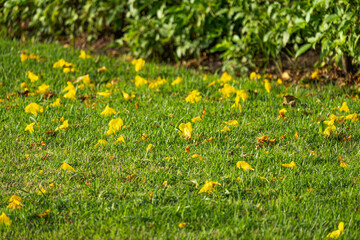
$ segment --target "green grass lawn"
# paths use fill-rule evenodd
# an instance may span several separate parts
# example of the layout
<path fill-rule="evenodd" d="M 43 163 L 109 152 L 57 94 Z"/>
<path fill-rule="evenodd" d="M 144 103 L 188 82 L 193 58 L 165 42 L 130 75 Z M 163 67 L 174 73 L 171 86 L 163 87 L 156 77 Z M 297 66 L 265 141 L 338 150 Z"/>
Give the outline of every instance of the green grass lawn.
<path fill-rule="evenodd" d="M 327 136 L 318 130 L 327 127 L 322 121 L 330 119 L 330 115 L 343 116 L 360 112 L 359 102 L 349 96 L 358 93 L 358 89 L 324 84 L 319 80 L 297 85 L 276 83 L 276 79 L 265 77 L 251 80 L 247 77 L 234 77 L 225 84 L 221 79 L 221 74 L 204 76 L 202 72 L 148 63 L 137 73 L 130 61 L 99 56 L 88 59 L 79 58 L 80 52 L 54 44 L 23 43 L 1 39 L 0 44 L 0 132 L 1 136 L 0 177 L 1 186 L 0 209 L 12 221 L 10 226 L 0 222 L 0 239 L 125 239 L 210 239 L 322 239 L 338 228 L 339 222 L 345 222 L 341 239 L 360 239 L 360 215 L 358 211 L 360 196 L 359 173 L 359 122 L 339 118 L 332 122 L 337 129 Z M 243 109 L 232 108 L 236 95 L 235 90 L 246 90 L 249 99 L 239 101 Z M 61 59 L 76 65 L 73 72 L 65 73 L 63 68 L 53 68 L 53 64 Z M 191 138 L 179 135 L 179 124 L 190 122 L 192 127 Z M 211 193 L 199 193 L 207 180 L 219 183 Z M 38 103 L 43 109 L 37 116 L 24 110 L 31 103 Z M 186 102 L 188 95 L 193 90 L 199 90 L 201 99 L 194 103 Z M 25 50 L 39 56 L 41 60 L 31 59 L 21 62 L 20 55 Z M 298 97 L 295 106 L 283 105 L 283 98 L 286 94 Z M 14 195 L 21 197 L 19 209 L 8 208 L 9 200 Z M 237 167 L 238 161 L 246 161 L 255 171 L 245 171 Z M 136 88 L 134 79 L 138 74 L 149 82 Z M 110 116 L 101 115 L 107 105 L 115 110 L 115 114 Z M 122 118 L 123 123 L 109 129 L 109 121 Z M 158 77 L 166 79 L 166 83 L 150 89 Z M 27 75 L 28 70 L 41 77 L 33 83 Z M 271 93 L 267 92 L 264 86 L 264 78 L 270 79 Z M 71 91 L 76 91 L 75 100 L 63 96 Z M 348 104 L 349 112 L 339 111 L 344 101 Z M 38 89 L 43 84 L 50 85 L 43 95 Z M 75 171 L 61 169 L 63 162 L 69 164 Z M 340 167 L 339 154 L 350 167 Z M 294 161 L 297 169 L 280 166 Z M 90 84 L 77 78 L 89 74 Z M 62 99 L 58 107 L 50 105 L 58 98 Z M 170 84 L 179 76 L 183 81 L 175 85 Z M 103 96 L 97 94 L 107 90 L 113 95 Z M 33 133 L 24 129 L 33 122 Z M 257 141 L 261 136 L 267 136 L 268 142 Z M 222 121 L 236 120 L 239 124 L 228 124 Z M 279 111 L 284 108 L 288 111 L 280 118 Z M 107 145 L 98 145 L 100 139 L 107 140 Z M 191 122 L 196 117 L 200 117 L 203 121 Z M 97 72 L 104 65 L 108 71 Z M 126 142 L 116 142 L 121 135 Z M 125 99 L 123 93 L 128 93 L 131 99 Z M 228 91 L 218 91 L 227 85 Z M 49 209 L 45 216 L 37 216 Z M 149 144 L 155 145 L 147 152 Z"/>

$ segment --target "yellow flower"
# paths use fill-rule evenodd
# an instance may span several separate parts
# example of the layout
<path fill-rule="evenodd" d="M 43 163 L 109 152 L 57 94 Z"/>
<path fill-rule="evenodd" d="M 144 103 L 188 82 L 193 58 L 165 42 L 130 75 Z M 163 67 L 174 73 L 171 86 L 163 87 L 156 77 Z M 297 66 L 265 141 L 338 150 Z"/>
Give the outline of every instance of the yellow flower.
<path fill-rule="evenodd" d="M 70 73 L 71 72 L 75 72 L 76 71 L 75 68 L 63 68 L 63 72 L 66 74 Z"/>
<path fill-rule="evenodd" d="M 120 143 L 118 144 L 125 143 L 125 140 L 122 134 L 116 141 L 115 143 Z"/>
<path fill-rule="evenodd" d="M 189 158 L 199 158 L 200 161 L 203 161 L 204 160 L 203 157 L 198 154 L 194 154 Z"/>
<path fill-rule="evenodd" d="M 146 151 L 150 152 L 153 147 L 155 147 L 155 145 L 151 144 L 150 143 L 147 147 Z"/>
<path fill-rule="evenodd" d="M 142 86 L 143 85 L 147 84 L 147 80 L 137 75 L 135 78 L 135 86 L 138 87 Z"/>
<path fill-rule="evenodd" d="M 122 92 L 123 96 L 125 100 L 132 100 L 135 96 L 133 92 L 131 95 L 123 91 Z"/>
<path fill-rule="evenodd" d="M 28 113 L 32 113 L 36 118 L 39 111 L 40 112 L 42 113 L 44 110 L 45 109 L 36 103 L 31 103 L 25 107 L 25 111 Z"/>
<path fill-rule="evenodd" d="M 100 72 L 107 71 L 107 68 L 104 66 L 102 67 L 98 69 L 97 68 L 97 72 Z"/>
<path fill-rule="evenodd" d="M 31 135 L 34 131 L 34 128 L 33 127 L 35 123 L 30 123 L 32 124 L 28 124 L 25 129 L 25 131 L 29 131 Z"/>
<path fill-rule="evenodd" d="M 12 209 L 21 209 L 22 207 L 20 201 L 21 203 L 21 197 L 15 195 L 11 196 L 11 197 L 8 202 L 10 203 L 8 204 L 7 208 Z"/>
<path fill-rule="evenodd" d="M 338 230 L 336 230 L 330 233 L 325 237 L 329 238 L 338 238 L 344 231 L 344 222 L 340 222 L 338 226 Z"/>
<path fill-rule="evenodd" d="M 232 80 L 232 76 L 230 75 L 226 72 L 224 72 L 221 77 L 220 81 L 224 83 L 228 82 Z"/>
<path fill-rule="evenodd" d="M 345 120 L 351 120 L 351 122 L 355 122 L 358 121 L 358 117 L 357 119 L 358 116 L 355 112 L 354 114 L 350 114 L 345 117 Z"/>
<path fill-rule="evenodd" d="M 86 52 L 82 50 L 80 52 L 79 58 L 84 59 L 89 59 L 94 58 L 90 55 L 86 54 Z"/>
<path fill-rule="evenodd" d="M 209 82 L 208 87 L 210 87 L 216 84 L 216 82 L 214 81 L 210 83 Z"/>
<path fill-rule="evenodd" d="M 237 165 L 238 168 L 243 170 L 244 171 L 249 171 L 247 170 L 254 171 L 254 169 L 245 161 L 238 161 L 236 165 Z"/>
<path fill-rule="evenodd" d="M 217 185 L 221 185 L 220 183 L 216 182 L 206 181 L 204 185 L 200 190 L 199 193 L 206 192 L 210 194 L 210 193 L 215 191 L 215 186 Z"/>
<path fill-rule="evenodd" d="M 75 169 L 71 166 L 65 162 L 63 162 L 61 166 L 61 167 L 65 172 L 67 170 L 71 172 L 75 172 Z"/>
<path fill-rule="evenodd" d="M 324 131 L 323 134 L 327 136 L 330 136 L 332 132 L 336 131 L 336 127 L 333 125 L 328 126 Z"/>
<path fill-rule="evenodd" d="M 26 61 L 28 58 L 28 57 L 23 51 L 23 54 L 22 52 L 20 56 L 21 62 L 22 62 Z"/>
<path fill-rule="evenodd" d="M 28 77 L 31 81 L 32 82 L 36 82 L 39 78 L 39 76 L 30 71 L 29 71 L 26 73 Z"/>
<path fill-rule="evenodd" d="M 238 90 L 237 89 L 236 94 L 235 102 L 239 103 L 241 97 L 242 101 L 245 101 L 248 97 L 249 99 L 249 96 L 245 90 Z"/>
<path fill-rule="evenodd" d="M 50 86 L 44 83 L 42 85 L 38 87 L 38 89 L 37 93 L 41 95 L 42 94 L 44 94 L 48 92 L 48 89 Z"/>
<path fill-rule="evenodd" d="M 46 191 L 42 186 L 41 189 L 37 192 L 39 196 L 40 195 L 47 193 L 46 192 Z"/>
<path fill-rule="evenodd" d="M 61 91 L 64 92 L 74 90 L 75 92 L 75 86 L 69 81 L 67 81 L 67 87 L 66 87 Z"/>
<path fill-rule="evenodd" d="M 297 131 L 294 135 L 294 138 L 297 139 L 298 139 L 299 135 Z"/>
<path fill-rule="evenodd" d="M 283 83 L 283 81 L 279 78 L 276 82 L 277 85 L 282 85 Z"/>
<path fill-rule="evenodd" d="M 260 76 L 261 75 L 254 73 L 256 72 L 252 72 L 249 77 L 251 79 L 249 80 L 260 79 L 259 75 Z"/>
<path fill-rule="evenodd" d="M 39 170 L 39 175 L 42 175 L 43 174 L 43 170 Z"/>
<path fill-rule="evenodd" d="M 145 61 L 141 58 L 137 59 L 134 59 L 132 62 L 132 63 L 135 67 L 135 71 L 138 72 L 144 67 L 145 63 Z"/>
<path fill-rule="evenodd" d="M 12 221 L 7 216 L 3 211 L 2 214 L 0 216 L 0 224 L 4 224 L 8 226 L 10 226 Z"/>
<path fill-rule="evenodd" d="M 64 95 L 64 99 L 65 98 L 76 100 L 76 91 L 74 90 L 70 90 Z"/>
<path fill-rule="evenodd" d="M 85 85 L 89 85 L 91 82 L 91 81 L 88 74 L 87 75 L 81 76 L 77 78 L 77 81 L 82 81 Z"/>
<path fill-rule="evenodd" d="M 43 213 L 36 215 L 41 218 L 45 216 L 47 216 L 50 211 L 50 209 L 48 209 Z"/>
<path fill-rule="evenodd" d="M 105 90 L 105 92 L 97 92 L 97 94 L 104 97 L 108 97 L 112 95 L 112 92 L 108 90 Z"/>
<path fill-rule="evenodd" d="M 292 162 L 288 164 L 280 164 L 280 166 L 291 168 L 297 168 L 297 167 L 294 161 L 290 161 Z"/>
<path fill-rule="evenodd" d="M 194 103 L 199 101 L 202 97 L 199 95 L 202 93 L 198 92 L 200 91 L 194 90 L 193 91 L 192 90 L 186 98 L 185 101 L 187 102 Z"/>
<path fill-rule="evenodd" d="M 185 123 L 181 123 L 179 126 L 179 134 L 186 138 L 187 139 L 191 138 L 191 137 L 193 130 L 190 122 L 186 123 L 185 125 Z"/>
<path fill-rule="evenodd" d="M 29 85 L 25 82 L 22 82 L 20 86 L 22 88 L 27 88 L 28 86 Z"/>
<path fill-rule="evenodd" d="M 166 182 L 165 180 L 162 184 L 162 185 L 167 186 L 168 184 L 167 180 Z"/>
<path fill-rule="evenodd" d="M 107 141 L 103 139 L 99 139 L 101 140 L 98 140 L 98 142 L 95 146 L 95 147 L 100 146 L 105 146 L 107 143 Z"/>
<path fill-rule="evenodd" d="M 237 120 L 230 120 L 228 121 L 223 121 L 224 124 L 231 126 L 238 126 L 239 124 Z"/>
<path fill-rule="evenodd" d="M 186 223 L 181 223 L 177 226 L 180 228 L 184 228 L 186 225 Z"/>
<path fill-rule="evenodd" d="M 315 71 L 311 74 L 311 79 L 319 79 L 318 73 L 319 73 L 317 70 Z"/>
<path fill-rule="evenodd" d="M 338 155 L 338 156 L 340 163 L 340 167 L 345 168 L 350 166 L 350 164 L 347 164 L 347 163 L 343 161 L 343 157 L 340 155 Z"/>
<path fill-rule="evenodd" d="M 166 79 L 162 79 L 161 77 L 158 77 L 157 80 L 153 81 L 150 82 L 148 86 L 148 87 L 152 89 L 156 89 L 159 88 L 159 87 L 167 82 Z"/>
<path fill-rule="evenodd" d="M 194 119 L 193 117 L 191 121 L 194 123 L 204 121 L 199 117 L 195 117 Z"/>
<path fill-rule="evenodd" d="M 287 111 L 284 107 L 283 109 L 279 110 L 279 114 L 278 119 L 283 118 L 284 118 L 285 114 Z"/>
<path fill-rule="evenodd" d="M 121 129 L 123 125 L 123 120 L 119 118 L 115 119 L 113 119 L 109 122 L 108 126 L 109 124 L 109 130 L 107 132 L 108 135 L 110 135 Z"/>
<path fill-rule="evenodd" d="M 67 62 L 63 59 L 60 59 L 60 60 L 56 62 L 53 64 L 53 68 L 63 68 L 64 66 L 67 67 L 75 67 L 75 65 L 71 63 Z"/>
<path fill-rule="evenodd" d="M 343 103 L 340 109 L 338 109 L 342 112 L 350 112 L 350 111 L 348 107 L 346 102 L 343 102 Z"/>
<path fill-rule="evenodd" d="M 221 131 L 222 132 L 226 132 L 226 133 L 230 132 L 230 128 L 228 126 L 224 126 L 223 130 L 222 128 Z"/>
<path fill-rule="evenodd" d="M 114 115 L 112 114 L 116 114 L 116 110 L 110 107 L 108 106 L 110 105 L 107 105 L 104 110 L 104 111 L 100 113 L 100 115 L 109 116 Z"/>
<path fill-rule="evenodd" d="M 183 79 L 181 77 L 177 77 L 171 84 L 173 86 L 179 84 L 183 82 Z"/>
<path fill-rule="evenodd" d="M 69 128 L 68 120 L 64 120 L 66 121 L 63 121 L 63 124 L 59 126 L 56 130 L 56 131 L 60 129 L 63 130 L 64 130 Z"/>
<path fill-rule="evenodd" d="M 270 83 L 266 78 L 264 81 L 264 86 L 267 92 L 270 93 L 270 92 L 272 88 L 272 87 Z"/>
<path fill-rule="evenodd" d="M 221 94 L 222 92 L 223 98 L 228 98 L 235 93 L 236 93 L 236 91 L 235 87 L 230 86 L 232 85 L 226 84 L 225 84 L 223 88 L 220 90 Z"/>
<path fill-rule="evenodd" d="M 242 107 L 240 103 L 235 103 L 230 107 L 233 108 L 239 109 L 240 113 L 242 111 Z"/>
<path fill-rule="evenodd" d="M 53 106 L 51 107 L 59 107 L 62 105 L 60 103 L 61 99 L 59 98 L 57 98 L 56 101 L 55 101 L 49 105 Z"/>

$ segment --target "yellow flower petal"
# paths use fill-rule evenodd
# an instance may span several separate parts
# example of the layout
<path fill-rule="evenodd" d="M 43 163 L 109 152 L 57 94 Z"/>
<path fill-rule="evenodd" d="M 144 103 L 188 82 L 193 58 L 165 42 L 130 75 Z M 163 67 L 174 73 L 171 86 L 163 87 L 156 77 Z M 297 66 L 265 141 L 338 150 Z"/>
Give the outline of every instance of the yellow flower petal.
<path fill-rule="evenodd" d="M 249 171 L 247 170 L 254 171 L 254 169 L 245 161 L 239 161 L 238 160 L 237 165 L 238 168 L 243 170 L 244 171 Z"/>

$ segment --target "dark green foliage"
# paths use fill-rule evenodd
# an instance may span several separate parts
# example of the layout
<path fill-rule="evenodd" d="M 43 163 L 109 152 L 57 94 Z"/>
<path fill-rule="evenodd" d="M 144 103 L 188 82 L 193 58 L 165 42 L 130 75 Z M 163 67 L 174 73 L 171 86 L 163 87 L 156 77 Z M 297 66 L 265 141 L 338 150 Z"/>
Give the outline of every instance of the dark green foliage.
<path fill-rule="evenodd" d="M 334 58 L 338 61 L 344 53 L 358 61 L 359 51 L 358 42 L 360 29 L 359 18 L 360 4 L 356 1 L 339 1 L 329 0 L 295 1 L 286 0 L 270 1 L 250 0 L 246 1 L 188 0 L 179 1 L 173 0 L 160 1 L 152 0 L 113 0 L 109 1 L 97 0 L 6 0 L 0 0 L 0 23 L 9 36 L 20 37 L 24 34 L 43 37 L 74 37 L 87 35 L 89 40 L 101 37 L 105 34 L 111 37 L 119 45 L 125 44 L 135 56 L 150 57 L 167 60 L 172 59 L 199 57 L 202 52 L 219 53 L 224 61 L 224 68 L 228 70 L 235 68 L 245 70 L 252 65 L 255 59 L 267 64 L 270 59 L 279 60 L 281 52 L 293 57 L 298 57 L 311 48 L 321 48 L 321 58 L 326 59 Z"/>

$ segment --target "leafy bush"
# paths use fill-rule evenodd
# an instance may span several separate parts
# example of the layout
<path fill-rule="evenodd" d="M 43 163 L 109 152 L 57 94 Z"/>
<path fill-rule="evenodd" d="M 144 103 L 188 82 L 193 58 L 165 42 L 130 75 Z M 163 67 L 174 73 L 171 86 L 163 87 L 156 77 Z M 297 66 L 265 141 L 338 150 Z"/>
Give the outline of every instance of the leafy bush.
<path fill-rule="evenodd" d="M 226 69 L 246 70 L 248 66 L 254 66 L 253 60 L 260 60 L 267 65 L 271 59 L 279 60 L 281 52 L 293 57 L 299 56 L 311 48 L 321 48 L 321 58 L 339 60 L 344 54 L 353 58 L 359 63 L 359 51 L 358 43 L 360 31 L 359 22 L 360 5 L 358 1 L 344 0 L 340 1 L 330 0 L 294 1 L 288 0 L 268 1 L 250 0 L 246 1 L 238 0 L 234 1 L 200 0 L 167 0 L 163 1 L 149 0 L 106 0 L 0 0 L 0 24 L 6 27 L 8 35 L 19 37 L 25 32 L 42 37 L 57 37 L 67 36 L 74 37 L 86 34 L 89 40 L 99 38 L 104 34 L 111 35 L 117 43 L 125 43 L 135 57 L 154 57 L 162 59 L 175 59 L 199 57 L 202 52 L 216 53 L 221 55 Z"/>

